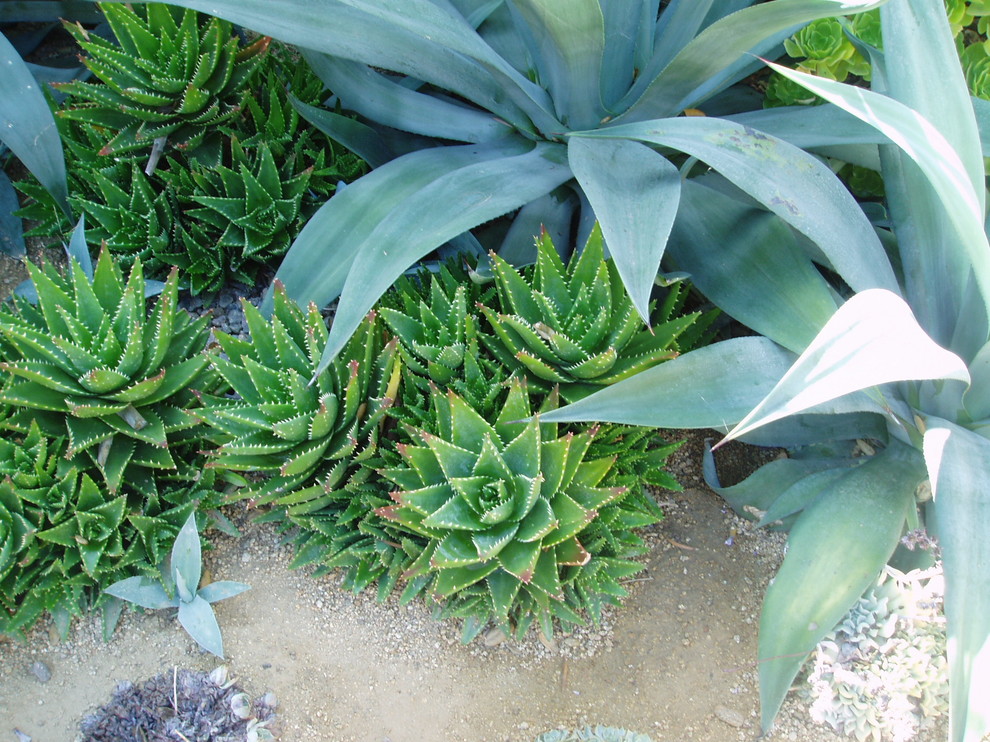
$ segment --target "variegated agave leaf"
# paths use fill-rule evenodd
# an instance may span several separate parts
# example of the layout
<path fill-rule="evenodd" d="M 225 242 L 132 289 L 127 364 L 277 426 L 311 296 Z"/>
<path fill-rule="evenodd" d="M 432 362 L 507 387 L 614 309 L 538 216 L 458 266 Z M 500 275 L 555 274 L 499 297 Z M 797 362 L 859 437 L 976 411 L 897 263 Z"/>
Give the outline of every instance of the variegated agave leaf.
<path fill-rule="evenodd" d="M 381 472 L 396 485 L 392 504 L 377 512 L 428 544 L 408 570 L 407 598 L 424 589 L 444 605 L 444 614 L 463 617 L 468 638 L 490 620 L 523 633 L 535 617 L 549 636 L 554 616 L 566 623 L 582 623 L 584 615 L 599 616 L 600 604 L 615 602 L 624 593 L 618 580 L 642 568 L 629 560 L 621 535 L 627 528 L 622 504 L 629 492 L 625 486 L 604 486 L 613 459 L 588 459 L 588 451 L 597 434 L 597 428 L 559 435 L 556 425 L 540 423 L 538 416 L 520 425 L 532 412 L 525 381 L 513 378 L 506 400 L 494 422 L 489 423 L 456 394 L 434 389 L 435 420 L 429 428 L 409 431 L 416 444 L 398 446 L 403 464 Z M 644 525 L 644 517 L 628 518 L 629 528 Z M 556 405 L 554 394 L 543 405 L 546 410 Z M 595 524 L 607 512 L 607 522 Z"/>
<path fill-rule="evenodd" d="M 273 317 L 269 323 L 249 302 L 243 304 L 250 335 L 250 341 L 216 333 L 226 358 L 213 358 L 214 367 L 230 385 L 235 397 L 202 395 L 204 407 L 195 413 L 216 429 L 223 443 L 211 455 L 210 468 L 262 474 L 263 478 L 240 490 L 239 497 L 275 506 L 270 519 L 285 519 L 299 527 L 297 564 L 318 562 L 325 569 L 338 566 L 348 568 L 363 585 L 382 574 L 392 557 L 372 509 L 385 503 L 382 486 L 368 481 L 376 473 L 362 464 L 375 455 L 385 417 L 398 392 L 401 368 L 395 342 L 386 343 L 375 315 L 370 315 L 335 362 L 310 385 L 326 342 L 327 330 L 322 316 L 313 304 L 305 315 L 276 284 Z"/>
<path fill-rule="evenodd" d="M 0 366 L 9 376 L 0 394 L 0 401 L 17 409 L 3 425 L 25 433 L 35 418 L 47 435 L 66 436 L 69 456 L 83 469 L 97 468 L 111 493 L 117 493 L 124 483 L 147 495 L 156 493 L 156 472 L 169 471 L 189 481 L 197 476 L 195 461 L 176 461 L 169 446 L 197 439 L 203 430 L 185 410 L 198 403 L 190 388 L 213 390 L 219 382 L 204 352 L 208 333 L 206 316 L 195 321 L 177 306 L 177 273 L 173 270 L 149 316 L 147 310 L 141 261 L 136 261 L 126 282 L 107 250 L 101 250 L 91 283 L 74 259 L 63 277 L 53 266 L 27 266 L 39 298 L 36 306 L 17 296 L 13 308 L 0 308 L 0 331 L 10 349 Z"/>
<path fill-rule="evenodd" d="M 697 313 L 663 319 L 651 329 L 644 327 L 623 285 L 612 260 L 604 260 L 602 233 L 596 225 L 580 255 L 573 255 L 565 267 L 546 232 L 538 240 L 537 262 L 534 268 L 520 272 L 496 255 L 491 256 L 501 309 L 479 305 L 495 334 L 489 348 L 510 367 L 521 367 L 534 383 L 559 384 L 563 398 L 572 401 L 589 393 L 599 386 L 616 382 L 678 355 L 677 337 L 698 319 Z"/>
<path fill-rule="evenodd" d="M 168 141 L 172 146 L 192 150 L 201 145 L 208 131 L 218 135 L 217 125 L 238 113 L 242 93 L 265 54 L 270 39 L 263 37 L 242 49 L 230 23 L 188 10 L 179 10 L 160 3 L 133 6 L 114 3 L 98 3 L 117 40 L 116 44 L 89 33 L 77 24 L 63 24 L 87 54 L 82 61 L 100 82 L 94 83 L 75 81 L 58 85 L 72 100 L 58 115 L 99 126 L 115 134 L 99 151 L 106 156 L 151 148 L 155 140 Z"/>

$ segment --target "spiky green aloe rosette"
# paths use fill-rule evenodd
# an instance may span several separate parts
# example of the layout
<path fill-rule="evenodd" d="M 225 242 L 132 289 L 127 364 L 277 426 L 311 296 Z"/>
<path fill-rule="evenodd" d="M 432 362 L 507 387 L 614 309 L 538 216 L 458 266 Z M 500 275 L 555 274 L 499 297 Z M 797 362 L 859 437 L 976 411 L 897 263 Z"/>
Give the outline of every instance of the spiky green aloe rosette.
<path fill-rule="evenodd" d="M 96 469 L 113 494 L 125 483 L 146 496 L 157 496 L 157 475 L 167 471 L 174 479 L 193 481 L 199 474 L 189 454 L 202 447 L 205 428 L 185 411 L 198 403 L 191 389 L 213 390 L 217 382 L 205 353 L 208 317 L 193 320 L 178 306 L 177 273 L 173 271 L 148 316 L 142 265 L 136 261 L 126 281 L 107 250 L 102 250 L 90 280 L 74 259 L 63 277 L 52 265 L 27 267 L 37 293 L 37 306 L 15 295 L 13 308 L 0 307 L 0 332 L 6 344 L 1 369 L 9 375 L 0 393 L 0 402 L 15 409 L 2 425 L 25 434 L 35 419 L 47 435 L 67 438 L 67 457 L 74 459 L 81 470 Z"/>
<path fill-rule="evenodd" d="M 0 442 L 0 633 L 14 634 L 31 627 L 45 611 L 51 613 L 64 636 L 70 618 L 97 604 L 99 589 L 136 572 L 157 577 L 157 567 L 182 523 L 197 505 L 187 492 L 169 492 L 165 499 L 149 498 L 138 501 L 123 494 L 114 495 L 64 457 L 64 439 L 45 436 L 35 422 L 23 437 L 6 432 Z"/>
<path fill-rule="evenodd" d="M 613 261 L 604 259 L 602 234 L 597 224 L 580 255 L 574 255 L 565 268 L 547 233 L 537 243 L 537 260 L 534 270 L 521 273 L 496 255 L 491 256 L 499 299 L 499 310 L 481 303 L 478 308 L 488 320 L 495 335 L 489 346 L 508 368 L 519 368 L 536 383 L 560 385 L 561 394 L 568 402 L 587 395 L 599 387 L 620 381 L 678 354 L 677 337 L 699 319 L 696 313 L 673 317 L 673 303 L 665 304 L 652 329 L 645 327 L 623 285 Z"/>
<path fill-rule="evenodd" d="M 386 343 L 375 315 L 369 316 L 331 366 L 311 383 L 327 340 L 326 324 L 314 304 L 304 314 L 276 283 L 273 315 L 270 323 L 248 302 L 243 303 L 251 341 L 216 333 L 226 358 L 213 358 L 214 368 L 228 382 L 236 397 L 201 396 L 205 407 L 196 414 L 220 432 L 222 444 L 211 455 L 210 468 L 262 474 L 259 480 L 241 490 L 240 498 L 252 498 L 260 505 L 273 505 L 270 517 L 298 527 L 296 565 L 315 563 L 324 571 L 336 567 L 346 567 L 355 587 L 362 588 L 391 569 L 393 585 L 404 557 L 394 555 L 393 537 L 378 528 L 373 508 L 384 503 L 380 489 L 367 484 L 374 471 L 361 463 L 375 457 L 386 412 L 395 399 L 401 375 L 395 342 Z"/>
<path fill-rule="evenodd" d="M 378 514 L 425 540 L 426 546 L 406 572 L 411 585 L 406 594 L 423 589 L 445 605 L 445 614 L 466 618 L 465 633 L 470 636 L 491 620 L 523 634 L 535 616 L 550 636 L 553 616 L 567 623 L 582 623 L 585 612 L 599 617 L 602 604 L 615 602 L 626 593 L 619 581 L 643 567 L 628 559 L 637 549 L 614 536 L 613 529 L 625 531 L 645 522 L 637 516 L 627 522 L 610 516 L 623 510 L 628 488 L 603 486 L 614 460 L 586 458 L 597 429 L 559 435 L 557 425 L 539 423 L 538 417 L 519 425 L 533 412 L 524 380 L 514 379 L 494 422 L 487 421 L 458 395 L 433 388 L 434 425 L 408 431 L 415 443 L 398 445 L 403 464 L 381 472 L 398 487 L 392 494 L 394 504 L 378 509 Z M 556 397 L 550 396 L 543 407 L 553 408 Z"/>
<path fill-rule="evenodd" d="M 234 116 L 239 110 L 243 91 L 267 50 L 270 39 L 265 37 L 242 49 L 229 22 L 159 3 L 150 3 L 134 8 L 118 3 L 98 3 L 118 42 L 111 43 L 69 22 L 63 25 L 88 55 L 82 61 L 103 84 L 74 81 L 57 86 L 75 101 L 58 115 L 95 125 L 115 134 L 101 149 L 101 154 L 115 154 L 150 148 L 156 139 L 166 139 L 174 146 L 189 150 L 199 147 L 208 133 L 218 134 L 216 125 Z"/>

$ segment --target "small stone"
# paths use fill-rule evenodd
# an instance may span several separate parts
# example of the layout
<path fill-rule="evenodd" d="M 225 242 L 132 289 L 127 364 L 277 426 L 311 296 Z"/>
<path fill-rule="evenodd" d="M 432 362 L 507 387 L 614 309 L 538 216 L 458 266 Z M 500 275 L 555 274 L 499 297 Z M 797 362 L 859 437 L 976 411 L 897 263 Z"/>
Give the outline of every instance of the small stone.
<path fill-rule="evenodd" d="M 51 679 L 52 675 L 50 668 L 43 662 L 39 661 L 35 661 L 31 666 L 30 670 L 39 682 L 46 683 Z"/>
<path fill-rule="evenodd" d="M 546 637 L 544 633 L 541 630 L 538 634 L 539 640 L 544 647 L 548 652 L 555 653 L 558 651 L 558 646 L 555 639 Z"/>
<path fill-rule="evenodd" d="M 738 728 L 743 728 L 747 726 L 747 722 L 741 713 L 722 705 L 717 705 L 713 711 L 715 716 L 720 720 L 730 726 Z"/>
<path fill-rule="evenodd" d="M 483 638 L 483 643 L 485 647 L 494 647 L 506 641 L 507 637 L 503 630 L 499 627 L 495 627 L 486 632 Z"/>

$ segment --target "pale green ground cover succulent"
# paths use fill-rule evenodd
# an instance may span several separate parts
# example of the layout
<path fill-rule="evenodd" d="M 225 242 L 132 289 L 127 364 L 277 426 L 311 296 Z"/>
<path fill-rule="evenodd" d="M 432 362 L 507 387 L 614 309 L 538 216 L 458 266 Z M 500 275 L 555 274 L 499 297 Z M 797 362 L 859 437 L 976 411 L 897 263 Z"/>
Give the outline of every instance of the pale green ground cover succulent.
<path fill-rule="evenodd" d="M 837 627 L 820 642 L 813 655 L 807 685 L 800 691 L 811 701 L 810 712 L 813 719 L 862 742 L 887 740 L 905 742 L 948 712 L 948 679 L 945 645 L 944 617 L 941 611 L 943 586 L 940 569 L 914 570 L 906 574 L 887 568 L 877 584 L 863 595 Z"/>
<path fill-rule="evenodd" d="M 580 729 L 568 730 L 555 730 L 544 733 L 537 737 L 533 742 L 651 742 L 651 738 L 646 735 L 637 733 L 620 728 L 599 726 L 592 727 L 588 726 Z"/>

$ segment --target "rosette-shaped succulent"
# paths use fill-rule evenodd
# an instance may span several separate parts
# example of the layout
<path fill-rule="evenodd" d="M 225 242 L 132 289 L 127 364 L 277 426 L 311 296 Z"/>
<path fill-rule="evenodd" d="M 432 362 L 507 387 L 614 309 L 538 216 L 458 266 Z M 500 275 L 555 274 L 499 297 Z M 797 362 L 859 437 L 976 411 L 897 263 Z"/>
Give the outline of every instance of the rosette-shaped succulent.
<path fill-rule="evenodd" d="M 426 547 L 405 573 L 412 581 L 406 595 L 424 588 L 445 606 L 445 614 L 466 618 L 465 635 L 468 639 L 490 620 L 523 633 L 536 616 L 549 636 L 553 617 L 577 624 L 588 609 L 594 618 L 601 602 L 612 602 L 624 593 L 617 580 L 639 570 L 640 566 L 608 550 L 605 532 L 594 528 L 600 514 L 621 504 L 628 488 L 601 486 L 613 463 L 611 459 L 588 459 L 586 455 L 597 429 L 557 436 L 557 425 L 540 424 L 538 416 L 523 424 L 517 423 L 532 413 L 524 380 L 514 379 L 496 421 L 489 423 L 456 394 L 433 388 L 434 425 L 408 431 L 415 443 L 397 446 L 403 464 L 381 472 L 398 487 L 392 494 L 394 504 L 378 509 L 378 514 L 426 541 Z M 619 519 L 609 527 L 627 528 Z M 556 398 L 552 395 L 544 406 L 553 407 Z"/>
<path fill-rule="evenodd" d="M 36 420 L 47 435 L 67 437 L 67 457 L 80 457 L 79 469 L 98 468 L 110 491 L 116 493 L 124 482 L 148 496 L 157 494 L 155 473 L 163 470 L 191 480 L 197 476 L 195 462 L 172 458 L 170 447 L 198 441 L 204 429 L 185 410 L 197 403 L 189 387 L 212 390 L 217 381 L 204 351 L 208 335 L 206 316 L 195 321 L 177 306 L 177 273 L 173 270 L 149 316 L 141 262 L 136 261 L 126 282 L 107 250 L 102 250 L 91 281 L 74 259 L 65 278 L 52 266 L 27 266 L 37 293 L 37 306 L 17 296 L 14 308 L 0 308 L 0 332 L 9 348 L 0 367 L 9 376 L 0 393 L 0 401 L 16 409 L 3 426 L 26 433 L 32 420 Z"/>
<path fill-rule="evenodd" d="M 485 305 L 478 306 L 489 321 L 496 336 L 490 344 L 491 350 L 509 367 L 521 367 L 530 379 L 560 385 L 562 397 L 570 401 L 590 393 L 598 386 L 611 384 L 678 355 L 677 337 L 697 320 L 696 313 L 673 318 L 663 315 L 651 330 L 644 327 L 623 285 L 613 261 L 604 259 L 602 234 L 597 225 L 580 255 L 573 255 L 565 268 L 547 233 L 538 240 L 537 261 L 534 270 L 521 273 L 494 254 L 492 260 L 501 311 Z"/>
<path fill-rule="evenodd" d="M 496 405 L 504 395 L 504 384 L 510 371 L 489 355 L 480 343 L 479 328 L 483 322 L 475 307 L 493 301 L 496 292 L 490 287 L 485 290 L 469 280 L 466 272 L 453 265 L 442 265 L 436 274 L 425 271 L 415 278 L 400 278 L 382 300 L 377 311 L 396 339 L 403 362 L 404 386 L 401 407 L 389 414 L 419 426 L 429 415 L 431 388 L 434 384 L 455 391 L 486 419 L 498 413 Z"/>
<path fill-rule="evenodd" d="M 87 241 L 91 244 L 103 244 L 126 267 L 140 259 L 144 268 L 154 275 L 166 273 L 172 264 L 162 258 L 173 241 L 174 228 L 174 207 L 165 191 L 158 190 L 135 163 L 129 169 L 125 166 L 110 171 L 90 170 L 79 174 L 80 179 L 88 180 L 82 194 L 69 197 L 73 206 L 87 217 Z M 129 188 L 124 181 L 124 172 L 129 174 Z"/>
<path fill-rule="evenodd" d="M 165 261 L 179 266 L 188 277 L 192 293 L 216 292 L 229 280 L 252 284 L 258 268 L 286 251 L 293 238 L 303 228 L 302 199 L 308 188 L 312 168 L 307 168 L 289 177 L 279 170 L 271 151 L 264 143 L 247 153 L 235 137 L 230 142 L 230 167 L 222 164 L 207 166 L 194 161 L 188 169 L 173 160 L 168 170 L 161 172 L 183 214 L 174 241 L 167 241 L 157 251 Z"/>
<path fill-rule="evenodd" d="M 217 339 L 227 358 L 215 357 L 212 364 L 231 387 L 236 397 L 202 396 L 204 407 L 195 413 L 219 432 L 222 445 L 211 453 L 210 468 L 259 473 L 264 477 L 240 490 L 239 497 L 274 506 L 271 519 L 285 519 L 299 527 L 297 564 L 319 562 L 325 569 L 342 566 L 360 573 L 360 587 L 379 576 L 390 562 L 393 548 L 376 537 L 374 507 L 386 502 L 381 489 L 368 483 L 375 471 L 362 464 L 375 455 L 384 418 L 398 391 L 401 369 L 394 341 L 386 344 L 375 316 L 371 314 L 333 364 L 310 384 L 326 344 L 327 328 L 315 304 L 304 314 L 276 283 L 273 315 L 270 323 L 248 302 L 243 303 L 251 340 L 243 340 L 218 332 Z"/>
<path fill-rule="evenodd" d="M 188 150 L 199 147 L 209 130 L 237 113 L 244 90 L 266 51 L 270 39 L 263 37 L 243 49 L 229 22 L 159 3 L 132 6 L 118 3 L 98 3 L 118 42 L 107 41 L 75 24 L 63 24 L 87 54 L 83 62 L 100 83 L 74 81 L 56 86 L 72 100 L 58 115 L 95 125 L 115 133 L 101 150 L 101 154 L 114 155 L 152 147 L 155 140 L 167 140 L 173 146 Z"/>
<path fill-rule="evenodd" d="M 842 81 L 850 74 L 862 76 L 870 76 L 870 63 L 861 56 L 848 38 L 839 20 L 834 17 L 812 21 L 784 43 L 787 54 L 793 57 L 802 59 L 800 68 L 831 79 Z"/>

